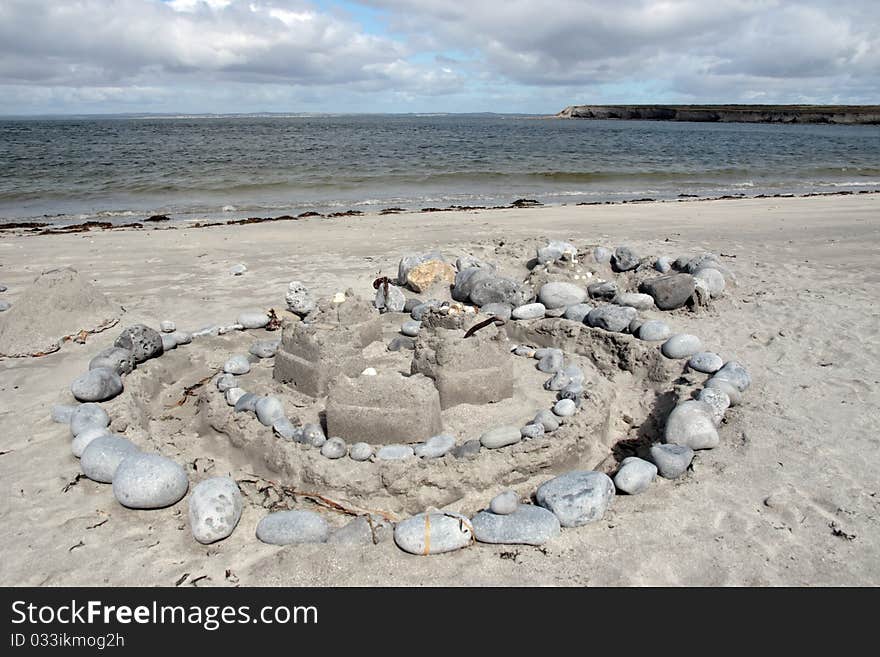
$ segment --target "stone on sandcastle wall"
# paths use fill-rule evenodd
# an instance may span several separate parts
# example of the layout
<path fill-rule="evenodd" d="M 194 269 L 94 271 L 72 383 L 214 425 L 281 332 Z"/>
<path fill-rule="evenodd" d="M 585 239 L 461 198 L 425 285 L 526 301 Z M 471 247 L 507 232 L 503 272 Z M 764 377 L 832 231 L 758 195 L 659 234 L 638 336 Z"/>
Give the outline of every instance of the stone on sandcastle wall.
<path fill-rule="evenodd" d="M 493 403 L 513 396 L 513 377 L 512 360 L 506 335 L 495 326 L 489 325 L 465 339 L 463 331 L 438 328 L 425 334 L 416 345 L 411 368 L 411 372 L 423 374 L 433 380 L 440 396 L 441 407 L 445 409 L 462 403 L 473 404 Z"/>
<path fill-rule="evenodd" d="M 360 329 L 336 324 L 310 323 L 294 323 L 284 328 L 281 346 L 276 354 L 274 370 L 274 380 L 290 385 L 301 393 L 314 397 L 326 394 L 329 384 L 340 375 L 355 376 L 367 367 L 362 354 L 362 333 Z"/>
<path fill-rule="evenodd" d="M 439 395 L 431 380 L 419 374 L 405 377 L 397 372 L 383 372 L 374 376 L 353 378 L 340 377 L 330 386 L 326 407 L 326 418 L 328 434 L 342 438 L 349 442 L 364 442 L 372 444 L 399 443 L 426 439 L 442 433 Z"/>
<path fill-rule="evenodd" d="M 365 347 L 373 342 L 382 340 L 382 321 L 379 314 L 371 303 L 357 297 L 350 289 L 344 293 L 344 300 L 340 302 L 322 302 L 319 306 L 311 319 L 311 323 L 341 325 L 355 332 L 358 337 L 358 343 L 361 348 Z"/>

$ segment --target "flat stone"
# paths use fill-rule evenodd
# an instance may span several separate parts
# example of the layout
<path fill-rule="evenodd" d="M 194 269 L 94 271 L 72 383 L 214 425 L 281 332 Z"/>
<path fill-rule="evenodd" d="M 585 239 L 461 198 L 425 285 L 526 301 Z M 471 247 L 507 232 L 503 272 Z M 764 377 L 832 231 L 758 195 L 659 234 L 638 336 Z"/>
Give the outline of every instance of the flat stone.
<path fill-rule="evenodd" d="M 592 305 L 584 303 L 579 303 L 567 307 L 563 315 L 564 318 L 577 322 L 582 323 L 589 313 L 594 308 Z"/>
<path fill-rule="evenodd" d="M 530 440 L 539 438 L 543 436 L 545 432 L 544 426 L 542 424 L 534 423 L 530 423 L 521 428 L 520 431 L 521 435 L 524 440 Z"/>
<path fill-rule="evenodd" d="M 650 451 L 650 455 L 660 475 L 667 479 L 676 479 L 684 474 L 690 465 L 694 457 L 694 451 L 689 447 L 683 445 L 671 444 L 656 444 L 651 446 Z"/>
<path fill-rule="evenodd" d="M 544 409 L 538 411 L 532 423 L 541 424 L 544 428 L 545 432 L 552 432 L 559 428 L 560 425 L 559 420 L 551 411 Z"/>
<path fill-rule="evenodd" d="M 247 356 L 242 354 L 239 354 L 232 357 L 226 361 L 223 368 L 224 372 L 239 375 L 247 374 L 251 368 L 251 364 Z"/>
<path fill-rule="evenodd" d="M 453 450 L 453 455 L 459 459 L 469 459 L 478 456 L 482 449 L 482 445 L 479 439 L 473 439 L 466 441 Z"/>
<path fill-rule="evenodd" d="M 723 366 L 723 360 L 718 354 L 711 352 L 697 352 L 689 358 L 687 365 L 692 370 L 711 374 L 718 371 Z"/>
<path fill-rule="evenodd" d="M 403 323 L 401 327 L 401 332 L 404 336 L 408 336 L 413 338 L 417 337 L 421 328 L 421 321 L 408 321 Z"/>
<path fill-rule="evenodd" d="M 673 310 L 684 306 L 695 292 L 695 282 L 693 277 L 688 274 L 674 273 L 645 280 L 640 285 L 639 290 L 653 297 L 656 306 L 661 310 Z"/>
<path fill-rule="evenodd" d="M 161 336 L 163 347 L 163 353 L 176 349 L 177 345 L 176 341 L 171 334 L 163 333 Z"/>
<path fill-rule="evenodd" d="M 229 477 L 213 477 L 200 482 L 193 488 L 188 500 L 188 513 L 191 531 L 195 539 L 202 544 L 210 544 L 224 539 L 231 535 L 239 522 L 243 506 L 241 493 L 235 481 Z"/>
<path fill-rule="evenodd" d="M 730 397 L 722 390 L 718 388 L 714 388 L 704 387 L 699 393 L 697 399 L 709 405 L 712 409 L 713 420 L 716 426 L 720 426 L 726 412 L 730 405 Z"/>
<path fill-rule="evenodd" d="M 321 455 L 329 459 L 338 459 L 343 457 L 347 454 L 348 448 L 346 443 L 343 439 L 336 437 L 331 437 L 321 447 Z"/>
<path fill-rule="evenodd" d="M 513 309 L 511 305 L 506 303 L 491 303 L 484 306 L 480 309 L 480 312 L 488 316 L 492 317 L 492 316 L 507 320 L 511 319 Z"/>
<path fill-rule="evenodd" d="M 268 544 L 279 545 L 310 543 L 325 543 L 330 535 L 330 527 L 324 518 L 316 512 L 296 510 L 272 512 L 259 521 L 256 530 L 256 537 L 261 541 Z"/>
<path fill-rule="evenodd" d="M 279 398 L 272 396 L 266 396 L 258 399 L 255 404 L 254 410 L 259 421 L 265 426 L 272 426 L 275 421 L 280 418 L 285 417 L 284 406 Z"/>
<path fill-rule="evenodd" d="M 546 307 L 541 303 L 531 303 L 516 307 L 511 314 L 511 318 L 519 320 L 524 320 L 539 319 L 545 317 Z"/>
<path fill-rule="evenodd" d="M 349 450 L 349 457 L 355 461 L 361 462 L 369 460 L 373 455 L 373 447 L 367 443 L 363 442 L 358 442 L 353 444 L 352 444 Z"/>
<path fill-rule="evenodd" d="M 610 263 L 611 259 L 613 255 L 611 250 L 605 247 L 601 246 L 594 247 L 593 254 L 594 260 L 599 264 L 605 264 Z"/>
<path fill-rule="evenodd" d="M 451 452 L 455 447 L 455 437 L 445 434 L 441 434 L 427 439 L 424 443 L 414 447 L 414 452 L 416 456 L 428 459 L 439 458 Z"/>
<path fill-rule="evenodd" d="M 699 352 L 702 348 L 702 343 L 698 337 L 690 334 L 681 333 L 672 336 L 661 345 L 661 353 L 666 357 L 672 359 L 679 359 L 688 358 Z"/>
<path fill-rule="evenodd" d="M 107 427 L 94 426 L 84 430 L 75 437 L 71 443 L 71 452 L 76 458 L 80 458 L 87 447 L 95 439 L 102 436 L 111 435 L 111 433 Z"/>
<path fill-rule="evenodd" d="M 639 326 L 637 336 L 640 339 L 644 341 L 666 341 L 671 335 L 671 330 L 669 326 L 661 320 L 646 320 Z"/>
<path fill-rule="evenodd" d="M 415 341 L 413 338 L 406 336 L 397 336 L 390 341 L 387 347 L 387 351 L 395 351 L 406 350 L 413 351 L 415 348 Z"/>
<path fill-rule="evenodd" d="M 176 331 L 170 335 L 175 341 L 178 346 L 192 343 L 192 334 L 187 332 L 180 331 Z"/>
<path fill-rule="evenodd" d="M 538 299 L 547 309 L 562 308 L 582 303 L 587 297 L 587 293 L 586 289 L 573 283 L 565 282 L 550 282 L 541 286 L 538 295 Z"/>
<path fill-rule="evenodd" d="M 542 545 L 560 534 L 560 521 L 552 512 L 539 506 L 527 505 L 519 505 L 515 511 L 509 514 L 501 515 L 484 511 L 478 513 L 471 520 L 476 540 L 483 543 L 498 544 L 509 544 Z"/>
<path fill-rule="evenodd" d="M 273 358 L 275 356 L 280 345 L 280 340 L 260 340 L 253 343 L 249 348 L 249 353 L 261 359 Z"/>
<path fill-rule="evenodd" d="M 427 514 L 418 514 L 397 524 L 394 533 L 394 540 L 399 548 L 411 554 L 422 555 L 445 553 L 467 547 L 473 540 L 473 531 L 470 520 L 463 515 L 451 512 L 434 512 Z"/>
<path fill-rule="evenodd" d="M 121 393 L 123 389 L 122 379 L 116 371 L 105 367 L 100 367 L 90 370 L 73 381 L 70 387 L 71 392 L 78 401 L 85 402 L 99 402 L 109 400 Z"/>
<path fill-rule="evenodd" d="M 300 281 L 291 281 L 288 285 L 288 289 L 285 295 L 285 299 L 288 309 L 293 313 L 303 318 L 317 309 L 317 303 L 304 283 Z"/>
<path fill-rule="evenodd" d="M 718 446 L 719 438 L 713 418 L 713 408 L 704 402 L 692 400 L 679 403 L 672 411 L 667 419 L 664 435 L 666 444 L 674 444 L 683 445 L 695 450 L 710 449 Z"/>
<path fill-rule="evenodd" d="M 601 519 L 614 497 L 616 490 L 611 479 L 602 472 L 575 470 L 556 477 L 544 483 L 537 489 L 536 498 L 538 504 L 554 513 L 563 527 L 577 527 Z"/>
<path fill-rule="evenodd" d="M 387 288 L 388 299 L 385 295 L 386 285 L 379 285 L 374 302 L 375 307 L 382 312 L 403 312 L 406 304 L 406 298 L 402 290 L 398 287 L 388 283 Z"/>
<path fill-rule="evenodd" d="M 431 299 L 425 302 L 420 302 L 411 309 L 410 314 L 413 320 L 420 322 L 428 311 L 435 308 L 439 308 L 442 306 L 442 302 L 436 299 Z"/>
<path fill-rule="evenodd" d="M 635 495 L 644 492 L 650 485 L 656 476 L 658 469 L 656 465 L 652 463 L 636 457 L 628 457 L 623 460 L 620 467 L 613 480 L 617 490 L 622 491 L 630 495 Z"/>
<path fill-rule="evenodd" d="M 562 399 L 556 402 L 553 408 L 553 413 L 559 417 L 568 417 L 574 415 L 577 409 L 575 401 L 565 398 L 567 399 Z"/>
<path fill-rule="evenodd" d="M 273 431 L 284 440 L 293 441 L 297 441 L 297 438 L 301 437 L 302 429 L 294 424 L 289 418 L 283 416 L 278 418 L 273 422 L 272 427 Z"/>
<path fill-rule="evenodd" d="M 160 331 L 164 333 L 172 333 L 176 330 L 176 326 L 174 322 L 169 320 L 165 320 L 160 322 Z"/>
<path fill-rule="evenodd" d="M 741 392 L 745 392 L 751 384 L 751 377 L 745 367 L 740 363 L 736 361 L 729 361 L 715 373 L 714 379 L 728 381 Z"/>
<path fill-rule="evenodd" d="M 728 380 L 721 378 L 717 378 L 714 376 L 704 383 L 704 389 L 715 389 L 720 391 L 728 397 L 730 407 L 736 406 L 740 404 L 742 399 L 742 394 L 740 390 Z"/>
<path fill-rule="evenodd" d="M 493 514 L 506 515 L 514 513 L 520 505 L 520 499 L 518 494 L 512 490 L 506 490 L 494 497 L 490 502 L 489 509 Z"/>
<path fill-rule="evenodd" d="M 236 323 L 241 325 L 245 329 L 258 329 L 263 328 L 268 325 L 270 318 L 266 313 L 260 312 L 248 312 L 238 315 Z"/>
<path fill-rule="evenodd" d="M 655 307 L 653 297 L 647 294 L 637 293 L 621 292 L 612 300 L 615 304 L 634 308 L 638 310 L 650 310 Z"/>
<path fill-rule="evenodd" d="M 141 324 L 137 324 L 128 327 L 120 334 L 114 342 L 114 346 L 122 348 L 131 352 L 136 362 L 141 363 L 151 358 L 161 356 L 163 352 L 163 346 L 161 334 L 148 326 Z"/>
<path fill-rule="evenodd" d="M 601 300 L 610 301 L 616 297 L 618 293 L 618 286 L 612 281 L 604 281 L 591 284 L 587 287 L 589 298 Z"/>
<path fill-rule="evenodd" d="M 556 308 L 554 309 L 545 310 L 545 317 L 552 318 L 562 317 L 565 314 L 566 308 Z"/>
<path fill-rule="evenodd" d="M 491 303 L 505 303 L 514 306 L 520 305 L 520 284 L 511 279 L 490 275 L 489 277 L 480 279 L 474 286 L 470 294 L 470 300 L 479 307 Z"/>
<path fill-rule="evenodd" d="M 376 454 L 376 458 L 383 461 L 394 460 L 401 460 L 416 456 L 413 449 L 410 445 L 394 444 L 392 445 L 386 445 L 379 448 Z"/>
<path fill-rule="evenodd" d="M 539 360 L 537 366 L 538 370 L 547 373 L 554 373 L 560 371 L 564 366 L 564 355 L 562 351 L 557 349 L 547 350 Z"/>
<path fill-rule="evenodd" d="M 186 494 L 189 485 L 186 473 L 183 467 L 172 460 L 159 454 L 147 454 L 138 452 L 125 457 L 118 467 L 113 478 L 113 490 L 115 498 L 125 507 L 139 509 L 152 509 L 168 507 L 179 501 Z"/>
<path fill-rule="evenodd" d="M 133 371 L 136 363 L 132 352 L 127 349 L 116 347 L 109 347 L 99 352 L 89 363 L 89 369 L 104 368 L 108 368 L 113 370 L 120 375 L 127 374 Z"/>
<path fill-rule="evenodd" d="M 71 435 L 75 436 L 85 430 L 96 426 L 103 427 L 109 426 L 110 422 L 110 418 L 106 411 L 97 403 L 85 403 L 75 408 L 71 415 L 70 424 Z"/>
<path fill-rule="evenodd" d="M 246 265 L 241 263 L 233 265 L 228 272 L 234 276 L 239 276 L 244 274 L 247 270 Z"/>
<path fill-rule="evenodd" d="M 239 387 L 233 387 L 226 390 L 225 395 L 225 399 L 228 405 L 232 406 L 236 406 L 239 400 L 246 394 L 247 394 L 245 390 Z"/>
<path fill-rule="evenodd" d="M 70 424 L 73 414 L 78 407 L 79 406 L 55 404 L 51 406 L 50 415 L 52 422 L 64 424 Z"/>
<path fill-rule="evenodd" d="M 637 314 L 635 308 L 625 306 L 607 305 L 593 309 L 587 316 L 585 321 L 589 326 L 612 332 L 624 332 L 628 330 L 630 324 Z"/>
<path fill-rule="evenodd" d="M 82 471 L 89 479 L 102 483 L 111 483 L 119 465 L 126 457 L 139 452 L 136 446 L 126 439 L 115 435 L 107 435 L 94 438 L 83 451 L 81 455 L 80 464 Z"/>
<path fill-rule="evenodd" d="M 484 433 L 480 438 L 480 444 L 488 449 L 495 449 L 511 445 L 521 441 L 522 437 L 519 428 L 512 426 L 501 426 Z"/>

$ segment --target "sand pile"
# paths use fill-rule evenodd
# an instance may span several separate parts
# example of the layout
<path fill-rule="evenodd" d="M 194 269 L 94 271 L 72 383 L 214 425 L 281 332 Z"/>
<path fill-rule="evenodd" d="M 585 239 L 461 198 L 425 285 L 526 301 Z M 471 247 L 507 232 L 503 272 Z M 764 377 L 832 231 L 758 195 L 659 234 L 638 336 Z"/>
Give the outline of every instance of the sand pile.
<path fill-rule="evenodd" d="M 0 319 L 0 356 L 13 357 L 44 354 L 58 350 L 63 342 L 84 332 L 91 333 L 98 332 L 116 324 L 122 313 L 121 306 L 113 302 L 74 269 L 69 267 L 45 270 Z"/>

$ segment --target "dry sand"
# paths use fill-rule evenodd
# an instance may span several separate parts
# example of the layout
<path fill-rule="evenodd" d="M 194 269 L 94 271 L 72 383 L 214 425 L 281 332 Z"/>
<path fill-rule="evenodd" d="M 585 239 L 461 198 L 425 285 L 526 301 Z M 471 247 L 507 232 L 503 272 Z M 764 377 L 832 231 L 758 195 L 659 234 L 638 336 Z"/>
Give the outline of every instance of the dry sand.
<path fill-rule="evenodd" d="M 547 238 L 637 247 L 644 254 L 671 255 L 708 250 L 727 254 L 740 284 L 706 312 L 674 314 L 673 327 L 695 333 L 726 357 L 735 355 L 748 365 L 754 381 L 742 405 L 729 412 L 719 448 L 699 454 L 691 474 L 675 482 L 658 480 L 645 495 L 617 497 L 603 521 L 564 533 L 542 549 L 479 545 L 448 555 L 414 558 L 387 544 L 367 549 L 326 545 L 277 547 L 260 544 L 252 533 L 264 510 L 248 504 L 237 532 L 225 542 L 203 547 L 190 538 L 184 503 L 159 511 L 131 511 L 117 505 L 108 487 L 84 479 L 64 490 L 79 472 L 66 427 L 49 420 L 50 405 L 71 399 L 66 386 L 118 332 L 115 328 L 45 357 L 0 360 L 0 518 L 0 585 L 403 585 L 880 585 L 880 432 L 878 383 L 880 367 L 880 195 L 843 197 L 738 200 L 315 219 L 248 226 L 0 238 L 0 278 L 13 305 L 41 270 L 70 265 L 126 309 L 120 324 L 174 319 L 180 328 L 195 329 L 212 322 L 230 323 L 241 310 L 281 305 L 288 280 L 301 279 L 322 295 L 350 287 L 364 296 L 379 273 L 394 276 L 400 254 L 437 248 L 454 255 L 465 251 L 500 260 L 513 257 L 499 243 L 536 244 Z M 228 471 L 238 478 L 257 467 L 217 436 L 185 441 L 168 430 L 148 438 L 167 455 L 189 460 L 202 448 L 197 475 L 214 461 L 212 474 Z M 156 384 L 140 392 L 168 406 L 183 391 L 170 372 L 190 358 L 183 348 L 142 368 Z M 217 356 L 251 342 L 253 335 L 219 339 Z M 229 267 L 240 261 L 249 267 L 244 277 L 229 276 Z M 215 366 L 206 355 L 199 366 Z"/>

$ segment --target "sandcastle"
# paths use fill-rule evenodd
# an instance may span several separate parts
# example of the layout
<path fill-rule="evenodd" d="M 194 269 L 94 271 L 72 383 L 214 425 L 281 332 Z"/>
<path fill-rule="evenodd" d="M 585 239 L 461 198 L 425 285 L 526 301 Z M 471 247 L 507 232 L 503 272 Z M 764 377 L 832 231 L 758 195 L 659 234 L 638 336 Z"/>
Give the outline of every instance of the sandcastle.
<path fill-rule="evenodd" d="M 601 518 L 616 493 L 642 494 L 658 473 L 668 479 L 684 475 L 696 450 L 715 448 L 727 407 L 738 404 L 751 379 L 742 364 L 705 351 L 696 335 L 674 334 L 663 319 L 641 319 L 641 312 L 705 306 L 736 280 L 716 256 L 645 259 L 628 249 L 581 248 L 563 241 L 539 246 L 526 280 L 517 280 L 472 257 L 459 258 L 454 268 L 435 252 L 402 258 L 396 283 L 377 278 L 373 305 L 348 290 L 316 304 L 301 281 L 290 284 L 281 339 L 255 341 L 247 355 L 231 355 L 212 385 L 198 388 L 193 430 L 208 426 L 265 468 L 274 479 L 293 490 L 306 490 L 360 517 L 345 527 L 331 528 L 323 515 L 304 510 L 271 512 L 256 529 L 259 539 L 272 543 L 362 540 L 366 525 L 374 542 L 377 526 L 393 523 L 396 544 L 408 553 L 425 554 L 459 549 L 473 542 L 542 544 L 567 527 L 576 527 Z M 98 481 L 113 481 L 116 498 L 127 507 L 152 508 L 176 504 L 187 492 L 178 465 L 154 454 L 148 458 L 125 437 L 108 435 L 109 415 L 95 403 L 54 409 L 54 418 L 69 422 L 84 474 Z M 149 406 L 151 355 L 215 336 L 272 328 L 274 312 L 241 314 L 233 324 L 184 333 L 164 321 L 162 334 L 141 325 L 125 329 L 131 344 L 156 346 L 149 355 L 133 354 L 131 361 L 105 358 L 72 386 L 79 401 L 110 402 L 107 407 L 149 426 L 160 410 Z M 235 529 L 243 502 L 229 478 L 205 478 L 190 494 L 190 523 L 196 541 L 219 541 Z M 406 298 L 404 284 L 415 269 L 418 289 L 447 298 Z M 504 487 L 517 490 L 494 499 L 485 511 L 487 493 Z M 404 310 L 412 317 L 389 342 Z M 115 470 L 125 464 L 125 476 L 117 482 Z M 534 503 L 520 503 L 534 493 Z"/>

